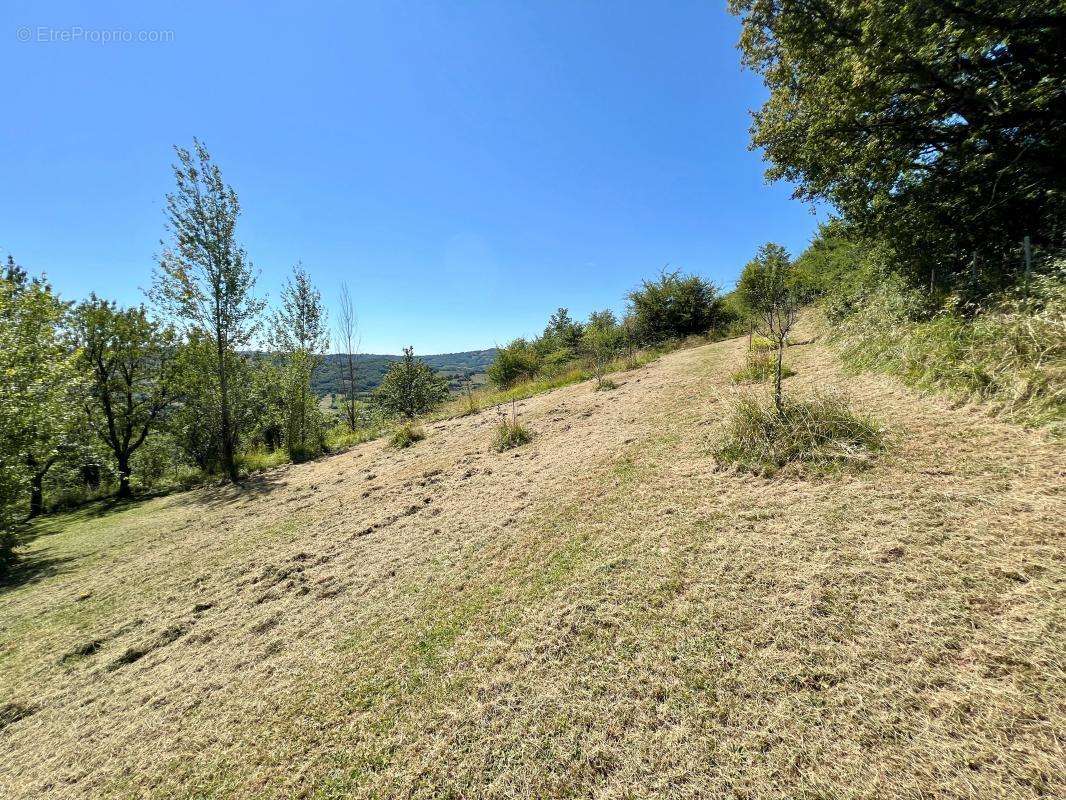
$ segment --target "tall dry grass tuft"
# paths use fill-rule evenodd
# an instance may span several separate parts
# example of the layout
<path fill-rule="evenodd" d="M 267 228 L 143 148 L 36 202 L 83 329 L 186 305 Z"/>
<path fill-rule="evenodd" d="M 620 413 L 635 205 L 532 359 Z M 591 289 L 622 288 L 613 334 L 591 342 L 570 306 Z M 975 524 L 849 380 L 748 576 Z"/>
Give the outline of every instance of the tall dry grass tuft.
<path fill-rule="evenodd" d="M 1066 426 L 1066 266 L 1060 263 L 1056 271 L 1033 279 L 1027 296 L 1020 291 L 1006 296 L 981 309 L 963 308 L 956 301 L 929 318 L 921 313 L 922 300 L 912 292 L 891 283 L 879 286 L 855 309 L 831 323 L 831 340 L 840 348 L 845 364 L 853 369 L 891 373 L 920 388 L 946 390 L 960 400 L 985 402 L 992 411 L 1027 426 L 1047 426 L 1060 434 Z"/>
<path fill-rule="evenodd" d="M 806 472 L 828 472 L 867 466 L 874 455 L 885 448 L 885 432 L 874 420 L 852 410 L 842 395 L 820 394 L 806 400 L 783 396 L 780 412 L 771 399 L 751 394 L 744 394 L 737 397 L 725 421 L 721 436 L 714 449 L 715 459 L 751 473 L 768 476 L 791 464 Z"/>

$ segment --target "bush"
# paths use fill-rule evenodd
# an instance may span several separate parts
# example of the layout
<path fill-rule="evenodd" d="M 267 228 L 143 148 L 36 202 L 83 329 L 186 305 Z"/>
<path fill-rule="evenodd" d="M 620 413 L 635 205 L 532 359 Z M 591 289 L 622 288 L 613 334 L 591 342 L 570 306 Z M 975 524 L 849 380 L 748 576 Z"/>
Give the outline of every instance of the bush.
<path fill-rule="evenodd" d="M 487 370 L 487 376 L 494 385 L 500 388 L 508 388 L 522 381 L 530 380 L 537 376 L 542 366 L 542 357 L 528 341 L 520 338 L 513 341 L 506 347 L 499 350 L 494 361 Z"/>
<path fill-rule="evenodd" d="M 747 360 L 745 366 L 731 375 L 731 382 L 736 383 L 760 383 L 772 381 L 775 377 L 776 355 L 772 352 L 761 351 L 753 349 L 747 353 Z M 784 365 L 782 365 L 782 379 L 796 375 L 795 371 Z"/>
<path fill-rule="evenodd" d="M 418 424 L 411 422 L 405 422 L 396 428 L 391 435 L 389 439 L 389 445 L 394 448 L 399 449 L 403 449 L 411 446 L 417 442 L 423 440 L 426 435 L 423 428 Z"/>
<path fill-rule="evenodd" d="M 9 530 L 0 529 L 0 580 L 4 577 L 16 561 L 15 548 L 18 544 L 18 540 L 16 535 L 13 531 Z"/>
<path fill-rule="evenodd" d="M 807 401 L 784 396 L 779 412 L 772 400 L 743 394 L 735 402 L 714 453 L 717 459 L 754 474 L 771 475 L 781 468 L 792 465 L 818 472 L 866 465 L 874 454 L 884 449 L 884 431 L 871 420 L 852 411 L 844 399 L 834 395 L 819 395 Z"/>
<path fill-rule="evenodd" d="M 446 380 L 438 375 L 423 361 L 415 358 L 413 347 L 405 347 L 403 351 L 403 359 L 393 364 L 374 393 L 374 399 L 380 409 L 389 414 L 402 415 L 410 419 L 433 410 L 448 397 L 448 385 Z"/>
<path fill-rule="evenodd" d="M 641 288 L 629 293 L 630 315 L 633 319 L 639 340 L 648 343 L 658 342 L 668 339 L 703 334 L 724 321 L 725 317 L 717 291 L 713 284 L 694 275 L 683 275 L 677 270 L 662 272 L 658 280 L 643 282 Z"/>

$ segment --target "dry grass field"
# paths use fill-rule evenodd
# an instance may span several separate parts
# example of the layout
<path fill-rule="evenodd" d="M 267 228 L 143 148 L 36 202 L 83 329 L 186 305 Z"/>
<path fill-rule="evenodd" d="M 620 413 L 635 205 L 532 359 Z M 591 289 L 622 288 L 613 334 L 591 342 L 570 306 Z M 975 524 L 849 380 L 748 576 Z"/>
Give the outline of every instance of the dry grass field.
<path fill-rule="evenodd" d="M 910 391 L 888 377 L 842 378 L 834 355 L 816 343 L 789 348 L 788 393 L 838 387 L 887 428 L 890 448 L 861 473 L 764 479 L 721 468 L 711 455 L 719 421 L 736 387 L 729 377 L 744 362 L 743 340 L 679 351 L 615 378 L 618 389 L 598 392 L 589 381 L 520 402 L 517 410 L 534 441 L 500 454 L 491 449 L 494 412 L 426 424 L 427 439 L 401 452 L 372 441 L 335 457 L 266 472 L 239 488 L 206 488 L 106 512 L 92 508 L 43 523 L 19 582 L 0 591 L 0 796 L 7 798 L 806 798 L 1029 798 L 1066 796 L 1066 589 L 1064 563 L 1066 449 L 1061 442 Z"/>

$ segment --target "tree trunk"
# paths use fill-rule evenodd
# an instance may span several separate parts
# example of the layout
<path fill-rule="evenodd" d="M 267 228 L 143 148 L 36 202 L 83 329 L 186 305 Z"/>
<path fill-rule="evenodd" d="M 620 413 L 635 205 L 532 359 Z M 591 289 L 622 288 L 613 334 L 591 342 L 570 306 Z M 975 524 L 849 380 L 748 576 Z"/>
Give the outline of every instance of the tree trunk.
<path fill-rule="evenodd" d="M 222 449 L 223 465 L 226 470 L 231 481 L 236 484 L 239 478 L 233 444 L 232 425 L 229 402 L 227 373 L 224 362 L 225 351 L 220 340 L 217 347 L 219 362 L 220 395 L 222 438 Z"/>
<path fill-rule="evenodd" d="M 777 352 L 775 376 L 775 404 L 779 413 L 783 413 L 782 404 L 782 371 L 783 363 L 784 341 L 783 336 L 778 345 Z"/>
<path fill-rule="evenodd" d="M 43 483 L 44 471 L 38 471 L 33 473 L 31 480 L 30 511 L 29 514 L 30 518 L 37 517 L 43 513 Z"/>
<path fill-rule="evenodd" d="M 118 457 L 118 470 L 120 481 L 117 497 L 121 499 L 127 499 L 131 497 L 132 493 L 130 483 L 130 470 L 128 460 L 128 455 Z"/>

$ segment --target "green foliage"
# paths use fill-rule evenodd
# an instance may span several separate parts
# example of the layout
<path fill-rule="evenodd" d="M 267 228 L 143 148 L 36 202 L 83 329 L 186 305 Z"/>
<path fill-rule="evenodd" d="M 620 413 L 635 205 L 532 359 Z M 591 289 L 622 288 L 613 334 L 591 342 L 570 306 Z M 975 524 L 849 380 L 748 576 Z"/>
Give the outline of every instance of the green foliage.
<path fill-rule="evenodd" d="M 662 272 L 657 280 L 643 282 L 641 288 L 629 293 L 629 313 L 640 341 L 644 343 L 656 343 L 670 339 L 703 334 L 725 321 L 716 288 L 712 284 L 694 275 L 683 275 L 679 270 Z"/>
<path fill-rule="evenodd" d="M 526 339 L 518 338 L 497 352 L 494 360 L 487 370 L 488 379 L 498 388 L 508 388 L 519 382 L 532 379 L 540 373 L 543 365 L 543 359 L 537 351 Z"/>
<path fill-rule="evenodd" d="M 571 318 L 567 308 L 560 307 L 550 318 L 539 343 L 543 353 L 562 351 L 570 356 L 580 345 L 583 330 L 583 326 Z"/>
<path fill-rule="evenodd" d="M 736 383 L 763 383 L 776 379 L 776 359 L 773 354 L 764 350 L 760 351 L 753 348 L 747 354 L 745 366 L 731 375 L 731 382 Z M 782 379 L 796 375 L 795 371 L 783 364 L 782 369 Z"/>
<path fill-rule="evenodd" d="M 714 449 L 714 455 L 721 462 L 731 464 L 744 471 L 768 476 L 791 464 L 801 471 L 823 472 L 867 465 L 873 455 L 885 448 L 884 431 L 872 420 L 851 410 L 843 398 L 833 395 L 818 395 L 807 401 L 785 397 L 780 405 L 750 394 L 738 396 L 725 421 L 721 436 Z"/>
<path fill-rule="evenodd" d="M 789 333 L 796 321 L 801 304 L 808 299 L 810 287 L 806 285 L 784 247 L 773 243 L 768 243 L 760 247 L 755 258 L 745 266 L 735 291 L 736 301 L 749 317 L 755 326 L 772 344 L 776 352 L 774 368 L 774 397 L 778 407 L 782 406 L 783 353 Z"/>
<path fill-rule="evenodd" d="M 582 348 L 592 363 L 597 380 L 597 386 L 602 388 L 604 384 L 604 376 L 608 365 L 615 357 L 620 349 L 622 332 L 618 325 L 612 312 L 606 310 L 592 314 L 582 336 Z"/>
<path fill-rule="evenodd" d="M 281 304 L 272 317 L 272 341 L 275 351 L 281 355 L 284 363 L 280 370 L 285 443 L 291 460 L 298 463 L 315 456 L 325 448 L 325 422 L 312 387 L 312 376 L 328 346 L 329 341 L 326 312 L 319 291 L 312 285 L 309 274 L 298 264 L 282 289 Z"/>
<path fill-rule="evenodd" d="M 77 398 L 80 388 L 75 356 L 60 333 L 67 307 L 42 278 L 32 279 L 9 258 L 7 269 L 0 278 L 0 377 L 4 383 L 0 398 L 0 531 L 10 531 L 20 516 L 26 491 L 30 489 L 30 513 L 43 511 L 42 483 L 49 469 L 77 444 L 79 431 Z M 5 532 L 1 549 L 10 547 L 13 538 Z"/>
<path fill-rule="evenodd" d="M 79 349 L 78 366 L 88 378 L 88 389 L 84 402 L 87 423 L 94 434 L 108 447 L 117 467 L 120 497 L 130 497 L 131 459 L 162 421 L 161 417 L 175 400 L 175 353 L 178 340 L 173 329 L 161 326 L 149 319 L 143 306 L 125 309 L 93 295 L 75 308 L 71 316 L 71 328 L 74 341 Z"/>
<path fill-rule="evenodd" d="M 409 420 L 404 422 L 395 428 L 389 438 L 389 445 L 394 448 L 399 449 L 404 449 L 424 439 L 426 435 L 423 428 L 419 425 Z"/>
<path fill-rule="evenodd" d="M 923 0 L 811 0 L 801 3 L 772 0 L 731 0 L 730 7 L 743 21 L 741 44 L 744 64 L 763 75 L 770 97 L 755 117 L 751 140 L 770 160 L 769 179 L 793 182 L 798 198 L 828 200 L 860 228 L 888 241 L 909 273 L 945 286 L 965 280 L 975 256 L 981 270 L 1009 280 L 1022 269 L 1017 250 L 1023 235 L 1030 234 L 1037 249 L 1061 247 L 1066 206 L 1066 171 L 1061 167 L 1066 144 L 1066 68 L 1063 58 L 1063 15 L 1060 0 L 943 2 Z"/>
<path fill-rule="evenodd" d="M 436 375 L 424 362 L 415 358 L 413 347 L 405 347 L 403 360 L 394 364 L 374 394 L 375 403 L 387 413 L 404 416 L 409 419 L 432 410 L 446 399 L 448 395 L 447 381 Z"/>
<path fill-rule="evenodd" d="M 233 395 L 240 389 L 233 371 L 236 351 L 248 345 L 258 331 L 265 302 L 254 295 L 256 273 L 236 238 L 236 225 L 241 209 L 235 190 L 224 182 L 221 172 L 202 143 L 194 139 L 194 153 L 177 146 L 178 164 L 173 168 L 177 189 L 167 196 L 167 219 L 172 241 L 161 256 L 150 295 L 163 312 L 182 322 L 190 336 L 210 339 L 215 349 L 212 365 L 216 389 L 218 436 L 221 464 L 233 481 L 238 479 L 236 453 L 240 441 Z"/>
<path fill-rule="evenodd" d="M 1055 269 L 1032 280 L 1028 296 L 1021 290 L 1008 291 L 978 307 L 965 307 L 954 298 L 932 313 L 926 296 L 897 279 L 874 284 L 846 306 L 830 317 L 831 337 L 849 368 L 891 373 L 918 387 L 946 391 L 960 399 L 987 403 L 992 410 L 1025 425 L 1042 426 L 1061 432 L 1066 422 L 1066 266 L 1059 264 Z"/>

